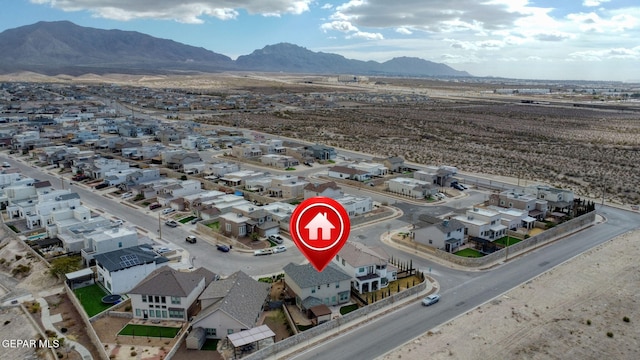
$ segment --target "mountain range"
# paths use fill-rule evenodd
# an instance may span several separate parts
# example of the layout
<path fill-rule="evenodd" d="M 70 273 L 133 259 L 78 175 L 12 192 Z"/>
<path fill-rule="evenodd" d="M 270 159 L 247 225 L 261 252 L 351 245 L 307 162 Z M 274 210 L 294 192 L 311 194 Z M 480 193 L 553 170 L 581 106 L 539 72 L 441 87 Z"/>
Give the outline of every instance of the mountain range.
<path fill-rule="evenodd" d="M 157 38 L 134 31 L 104 30 L 80 26 L 67 21 L 42 22 L 3 31 L 0 35 L 0 74 L 29 71 L 47 75 L 65 74 L 70 75 L 118 73 L 135 74 L 150 74 L 188 72 L 250 71 L 296 73 L 410 76 L 465 77 L 471 75 L 464 71 L 458 71 L 446 65 L 417 58 L 399 57 L 382 63 L 349 59 L 337 54 L 314 52 L 294 44 L 282 43 L 266 46 L 247 55 L 240 56 L 234 61 L 229 57 L 203 48 L 186 45 L 170 40 Z"/>

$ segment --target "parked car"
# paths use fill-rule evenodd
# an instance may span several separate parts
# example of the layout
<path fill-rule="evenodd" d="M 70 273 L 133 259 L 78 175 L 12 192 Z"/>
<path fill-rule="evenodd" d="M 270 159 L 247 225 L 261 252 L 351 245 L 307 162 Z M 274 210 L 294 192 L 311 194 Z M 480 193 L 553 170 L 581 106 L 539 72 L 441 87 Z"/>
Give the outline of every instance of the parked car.
<path fill-rule="evenodd" d="M 287 250 L 286 246 L 283 245 L 279 245 L 272 249 L 274 254 L 277 253 L 283 252 Z"/>
<path fill-rule="evenodd" d="M 12 166 L 7 162 L 4 162 L 1 164 L 3 165 L 1 166 L 7 168 Z"/>
<path fill-rule="evenodd" d="M 224 244 L 217 244 L 216 246 L 217 250 L 221 251 L 222 252 L 229 252 L 230 250 L 229 246 Z"/>
<path fill-rule="evenodd" d="M 117 225 L 122 225 L 124 224 L 124 220 L 118 219 L 116 220 L 114 220 L 113 223 Z"/>
<path fill-rule="evenodd" d="M 72 180 L 76 181 L 80 181 L 90 178 L 86 175 L 82 174 L 78 174 L 74 176 L 73 175 Z"/>
<path fill-rule="evenodd" d="M 161 207 L 161 204 L 157 203 L 153 203 L 149 205 L 149 209 L 152 210 L 156 209 Z"/>
<path fill-rule="evenodd" d="M 134 193 L 128 192 L 126 193 L 121 194 L 121 196 L 120 197 L 124 199 L 128 198 L 134 195 L 132 194 Z"/>
<path fill-rule="evenodd" d="M 163 246 L 162 246 L 160 247 L 156 250 L 156 251 L 161 254 L 164 253 L 171 251 L 171 249 L 167 247 Z"/>
<path fill-rule="evenodd" d="M 281 236 L 277 235 L 271 235 L 267 238 L 277 244 L 282 244 L 283 242 L 283 238 Z"/>
<path fill-rule="evenodd" d="M 436 303 L 440 300 L 440 295 L 438 294 L 433 294 L 428 296 L 422 300 L 422 305 L 427 306 L 429 306 Z"/>
<path fill-rule="evenodd" d="M 171 213 L 175 211 L 175 209 L 171 208 L 167 208 L 163 210 L 162 213 L 162 214 L 166 214 L 164 215 Z"/>
<path fill-rule="evenodd" d="M 170 227 L 174 227 L 174 228 L 178 226 L 178 223 L 175 221 L 173 220 L 169 220 L 165 222 L 165 226 L 166 225 Z"/>
<path fill-rule="evenodd" d="M 191 219 L 191 224 L 195 224 L 203 219 L 199 217 L 198 217 L 194 219 L 192 221 Z"/>
<path fill-rule="evenodd" d="M 95 189 L 102 189 L 107 187 L 110 185 L 107 183 L 101 183 L 97 185 L 96 184 Z"/>
<path fill-rule="evenodd" d="M 267 255 L 273 254 L 273 250 L 269 248 L 267 249 L 263 249 L 255 250 L 254 252 L 254 256 L 258 256 Z"/>
<path fill-rule="evenodd" d="M 312 167 L 311 163 L 307 162 L 302 163 L 306 166 L 311 167 Z"/>
<path fill-rule="evenodd" d="M 453 183 L 452 182 L 451 187 L 461 191 L 465 189 L 460 185 L 460 184 L 456 182 L 457 183 Z"/>
<path fill-rule="evenodd" d="M 191 236 L 187 236 L 185 240 L 186 240 L 186 242 L 193 244 L 197 242 L 197 240 L 195 236 L 189 235 Z"/>

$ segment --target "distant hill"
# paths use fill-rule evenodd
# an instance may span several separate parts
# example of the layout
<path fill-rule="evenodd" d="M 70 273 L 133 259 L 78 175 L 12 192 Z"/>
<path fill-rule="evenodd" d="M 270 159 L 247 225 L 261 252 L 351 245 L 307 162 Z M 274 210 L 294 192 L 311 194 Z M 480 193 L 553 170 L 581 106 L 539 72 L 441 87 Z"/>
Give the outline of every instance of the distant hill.
<path fill-rule="evenodd" d="M 341 55 L 312 51 L 296 45 L 285 43 L 267 46 L 248 55 L 241 56 L 235 61 L 226 56 L 202 48 L 186 45 L 170 40 L 156 38 L 139 32 L 115 30 L 104 30 L 79 26 L 67 21 L 43 22 L 4 31 L 0 35 L 0 73 L 10 73 L 28 71 L 49 75 L 65 74 L 76 75 L 91 73 L 100 74 L 111 73 L 154 74 L 172 72 L 254 71 L 275 72 L 374 75 L 429 76 L 471 76 L 466 72 L 453 69 L 446 65 L 415 58 L 396 58 L 383 63 L 347 59 Z"/>

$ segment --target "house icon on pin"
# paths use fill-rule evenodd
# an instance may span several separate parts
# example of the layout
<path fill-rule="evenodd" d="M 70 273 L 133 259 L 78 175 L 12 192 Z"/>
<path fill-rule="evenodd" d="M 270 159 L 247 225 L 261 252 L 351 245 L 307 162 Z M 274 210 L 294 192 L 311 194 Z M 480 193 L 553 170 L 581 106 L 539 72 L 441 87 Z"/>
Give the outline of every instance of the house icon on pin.
<path fill-rule="evenodd" d="M 309 231 L 309 240 L 318 240 L 318 233 L 320 229 L 322 232 L 322 240 L 331 240 L 331 230 L 336 228 L 327 218 L 327 212 L 323 213 L 318 213 L 304 228 Z"/>

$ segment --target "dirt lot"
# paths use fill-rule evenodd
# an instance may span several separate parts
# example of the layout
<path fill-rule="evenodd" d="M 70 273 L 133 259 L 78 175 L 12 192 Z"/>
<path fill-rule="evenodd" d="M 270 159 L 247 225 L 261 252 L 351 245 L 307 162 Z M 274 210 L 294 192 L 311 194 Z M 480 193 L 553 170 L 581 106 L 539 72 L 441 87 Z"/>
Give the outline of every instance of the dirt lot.
<path fill-rule="evenodd" d="M 406 344 L 382 357 L 386 360 L 397 359 L 519 359 L 640 359 L 640 292 L 640 266 L 637 260 L 640 253 L 640 230 L 616 238 L 558 267 L 490 302 Z"/>

